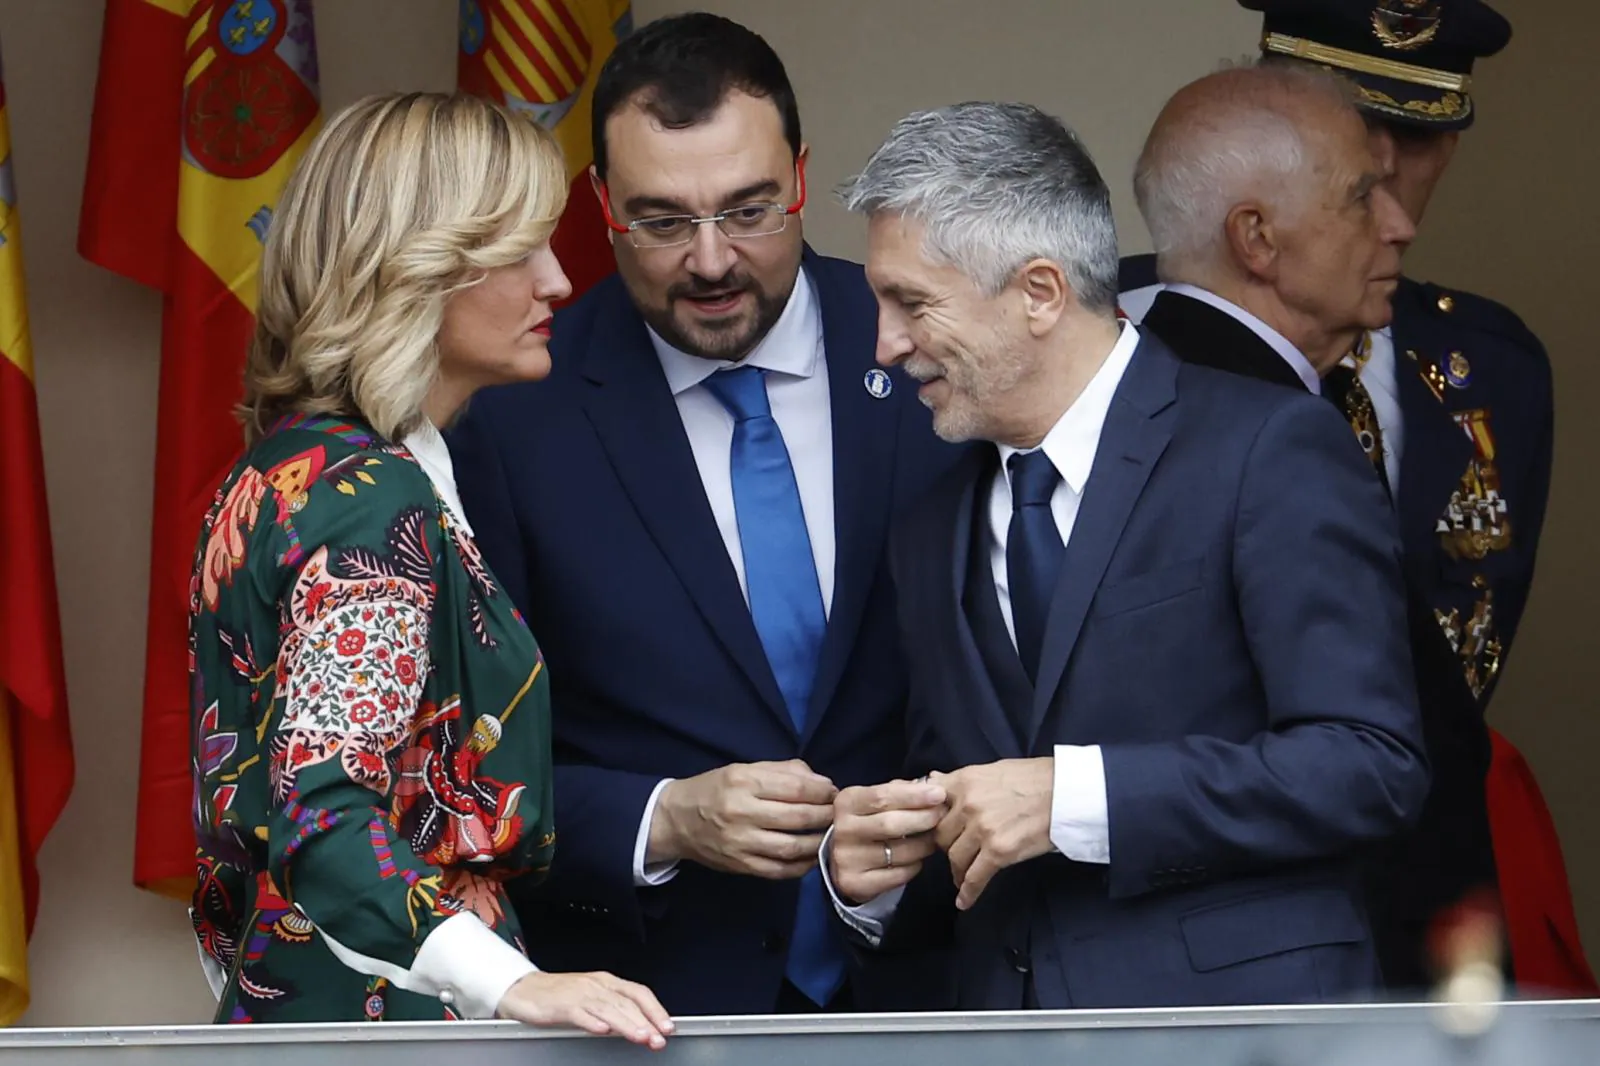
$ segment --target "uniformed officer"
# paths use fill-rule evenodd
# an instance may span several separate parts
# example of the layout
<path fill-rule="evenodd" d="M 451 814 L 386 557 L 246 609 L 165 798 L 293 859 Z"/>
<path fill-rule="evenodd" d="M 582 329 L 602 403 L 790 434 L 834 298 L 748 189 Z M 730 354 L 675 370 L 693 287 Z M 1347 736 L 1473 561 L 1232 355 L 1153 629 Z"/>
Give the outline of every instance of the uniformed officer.
<path fill-rule="evenodd" d="M 1429 980 L 1425 942 L 1431 924 L 1480 885 L 1498 882 L 1517 982 L 1528 988 L 1591 993 L 1595 982 L 1583 960 L 1559 848 L 1539 794 L 1518 752 L 1480 720 L 1505 663 L 1527 601 L 1548 494 L 1553 442 L 1553 400 L 1550 362 L 1539 340 L 1512 310 L 1483 297 L 1404 277 L 1395 296 L 1392 326 L 1370 334 L 1352 357 L 1378 422 L 1384 472 L 1395 495 L 1411 579 L 1445 640 L 1415 651 L 1433 676 L 1459 670 L 1460 699 L 1445 700 L 1476 720 L 1445 723 L 1456 771 L 1484 768 L 1487 811 L 1432 811 L 1403 853 L 1406 869 L 1390 867 L 1376 917 L 1391 933 L 1384 963 L 1390 985 L 1415 988 Z M 1507 20 L 1480 0 L 1239 0 L 1242 6 L 1263 13 L 1261 48 L 1265 60 L 1319 64 L 1347 76 L 1366 116 L 1376 153 L 1393 167 L 1390 189 L 1418 226 L 1462 135 L 1476 117 L 1470 77 L 1475 61 L 1502 51 L 1512 35 Z M 1123 309 L 1137 321 L 1156 290 L 1152 257 L 1136 257 L 1123 263 Z M 1455 802 L 1481 803 L 1467 789 L 1456 789 Z M 1493 825 L 1492 855 L 1483 829 Z"/>

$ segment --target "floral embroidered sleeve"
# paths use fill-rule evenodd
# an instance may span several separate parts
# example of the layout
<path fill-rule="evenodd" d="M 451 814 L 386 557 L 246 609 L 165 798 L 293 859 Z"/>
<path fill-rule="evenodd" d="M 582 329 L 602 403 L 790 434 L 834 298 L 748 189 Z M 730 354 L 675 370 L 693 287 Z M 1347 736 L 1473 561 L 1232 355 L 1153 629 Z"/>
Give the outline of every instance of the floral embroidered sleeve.
<path fill-rule="evenodd" d="M 316 485 L 294 520 L 297 542 L 277 545 L 276 557 L 300 560 L 285 569 L 275 698 L 262 735 L 269 766 L 268 874 L 282 900 L 309 921 L 342 964 L 406 990 L 436 997 L 466 1017 L 491 1017 L 504 990 L 535 967 L 481 916 L 510 913 L 499 885 L 461 872 L 461 863 L 489 861 L 518 844 L 514 809 L 521 787 L 474 779 L 471 743 L 447 766 L 437 757 L 441 730 L 451 745 L 465 718 L 457 698 L 430 699 L 435 631 L 451 624 L 454 605 L 440 593 L 452 585 L 440 554 L 450 552 L 431 493 L 418 471 L 374 490 L 347 495 Z M 468 898 L 485 892 L 495 897 L 487 907 Z M 396 492 L 396 481 L 413 482 L 414 492 Z"/>

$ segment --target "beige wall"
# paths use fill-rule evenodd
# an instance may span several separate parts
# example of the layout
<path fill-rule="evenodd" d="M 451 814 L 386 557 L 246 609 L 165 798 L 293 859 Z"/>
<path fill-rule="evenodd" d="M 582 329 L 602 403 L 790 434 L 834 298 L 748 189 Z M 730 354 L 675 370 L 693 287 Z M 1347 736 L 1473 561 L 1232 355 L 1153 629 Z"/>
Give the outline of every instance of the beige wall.
<path fill-rule="evenodd" d="M 159 319 L 156 295 L 84 263 L 75 253 L 75 224 L 84 169 L 101 5 L 90 0 L 0 0 L 0 28 L 21 205 L 79 771 L 74 799 L 44 854 L 45 899 L 34 944 L 34 1026 L 201 1022 L 210 1012 L 181 905 L 138 892 L 130 880 Z M 1484 118 L 1467 141 L 1413 262 L 1413 271 L 1499 294 L 1520 309 L 1551 345 L 1564 398 L 1555 496 L 1539 582 L 1494 717 L 1528 753 L 1543 780 L 1567 847 L 1590 943 L 1600 953 L 1600 819 L 1589 816 L 1600 796 L 1590 760 L 1600 747 L 1600 718 L 1587 676 L 1593 629 L 1587 609 L 1600 583 L 1600 562 L 1585 549 L 1595 512 L 1584 470 L 1600 457 L 1578 397 L 1600 393 L 1600 377 L 1585 357 L 1584 317 L 1598 228 L 1584 175 L 1596 173 L 1600 150 L 1565 133 L 1599 96 L 1591 57 L 1579 51 L 1600 27 L 1595 11 L 1547 0 L 1516 0 L 1519 40 L 1481 78 Z M 736 17 L 769 36 L 791 67 L 813 151 L 813 188 L 828 189 L 862 160 L 889 123 L 912 108 L 975 97 L 1031 100 L 1065 117 L 1082 132 L 1114 188 L 1127 251 L 1146 247 L 1127 184 L 1136 147 L 1165 94 L 1184 81 L 1253 48 L 1253 21 L 1230 0 L 707 0 L 704 6 Z M 388 88 L 445 88 L 453 82 L 455 0 L 317 0 L 324 102 L 335 109 L 365 92 Z M 816 197 L 807 219 L 811 240 L 824 250 L 855 257 L 863 250 L 860 229 L 831 202 Z M 640 21 L 686 5 L 635 0 Z"/>

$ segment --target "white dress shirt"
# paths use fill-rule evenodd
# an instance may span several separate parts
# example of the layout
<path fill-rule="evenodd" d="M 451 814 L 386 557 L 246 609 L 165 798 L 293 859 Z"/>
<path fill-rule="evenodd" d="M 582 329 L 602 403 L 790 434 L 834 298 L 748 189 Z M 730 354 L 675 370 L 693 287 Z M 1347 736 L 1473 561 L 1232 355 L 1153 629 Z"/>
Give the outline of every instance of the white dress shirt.
<path fill-rule="evenodd" d="M 1366 387 L 1371 400 L 1383 442 L 1385 470 L 1391 489 L 1398 499 L 1404 438 L 1403 416 L 1399 398 L 1398 376 L 1400 372 L 1391 327 L 1369 333 L 1369 356 L 1358 371 L 1360 380 Z"/>
<path fill-rule="evenodd" d="M 1051 497 L 1051 511 L 1064 545 L 1069 544 L 1083 492 L 1092 469 L 1104 425 L 1118 387 L 1138 345 L 1139 335 L 1132 323 L 1125 323 L 1116 343 L 1091 381 L 1039 444 L 1061 476 Z M 1055 745 L 1050 830 L 1050 841 L 1067 859 L 1104 865 L 1110 862 L 1108 804 L 1102 755 L 1099 746 Z M 1008 460 L 1018 449 L 999 444 L 1001 474 L 993 479 L 988 506 L 991 567 L 1003 617 L 1014 644 L 1015 634 L 1006 563 L 1006 547 L 1013 507 Z M 847 906 L 833 887 L 828 868 L 832 829 L 823 844 L 821 863 L 825 881 L 838 913 L 873 943 L 882 937 L 883 925 L 896 908 L 905 889 L 897 888 L 859 906 Z"/>
<path fill-rule="evenodd" d="M 401 444 L 408 450 L 428 476 L 438 494 L 446 505 L 452 522 L 471 536 L 472 530 L 465 517 L 465 510 L 460 499 L 453 470 L 452 458 L 447 444 L 437 428 L 425 420 L 422 426 L 402 439 Z"/>
<path fill-rule="evenodd" d="M 653 330 L 648 331 L 683 421 L 707 499 L 748 604 L 748 591 L 732 485 L 731 458 L 734 418 L 703 383 L 714 373 L 742 366 L 765 368 L 769 402 L 793 466 L 826 615 L 831 613 L 835 576 L 835 506 L 833 486 L 831 398 L 825 359 L 820 308 L 806 273 L 802 270 L 781 316 L 761 342 L 738 364 L 694 356 L 672 347 Z M 676 862 L 645 865 L 650 826 L 662 788 L 672 779 L 659 781 L 648 800 L 635 843 L 633 869 L 636 886 L 662 884 L 676 874 Z"/>

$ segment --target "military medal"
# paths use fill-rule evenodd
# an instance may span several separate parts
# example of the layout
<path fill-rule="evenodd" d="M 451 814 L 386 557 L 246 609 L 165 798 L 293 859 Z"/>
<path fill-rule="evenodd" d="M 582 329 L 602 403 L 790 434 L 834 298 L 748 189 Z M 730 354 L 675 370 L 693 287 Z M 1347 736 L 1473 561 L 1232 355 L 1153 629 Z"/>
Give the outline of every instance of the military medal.
<path fill-rule="evenodd" d="M 1436 526 L 1445 550 L 1455 559 L 1482 559 L 1489 551 L 1505 549 L 1511 542 L 1511 528 L 1505 500 L 1501 495 L 1494 443 L 1490 430 L 1487 411 L 1482 408 L 1451 413 L 1452 417 L 1474 443 L 1475 453 Z"/>

